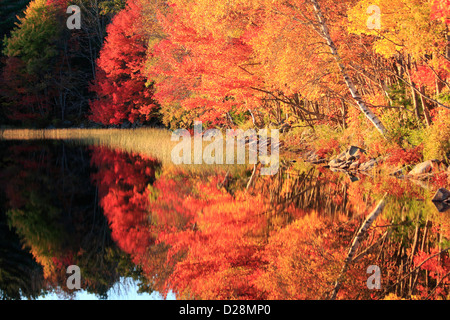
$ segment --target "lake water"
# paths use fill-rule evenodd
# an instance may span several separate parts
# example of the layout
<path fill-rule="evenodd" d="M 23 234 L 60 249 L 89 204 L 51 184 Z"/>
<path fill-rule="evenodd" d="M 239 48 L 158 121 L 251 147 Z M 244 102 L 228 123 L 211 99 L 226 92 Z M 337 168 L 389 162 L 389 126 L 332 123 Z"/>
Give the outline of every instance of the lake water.
<path fill-rule="evenodd" d="M 249 183 L 253 167 L 203 169 L 171 166 L 149 152 L 78 141 L 37 140 L 25 141 L 0 141 L 0 295 L 5 299 L 128 299 L 326 299 L 335 294 L 338 299 L 448 298 L 450 261 L 446 250 L 450 245 L 450 212 L 436 206 L 431 200 L 437 189 L 448 186 L 448 182 L 439 177 L 424 181 L 411 181 L 368 174 L 351 177 L 344 173 L 337 173 L 299 161 L 282 166 L 275 176 L 257 176 Z M 383 198 L 386 204 L 381 214 L 370 227 L 349 261 L 348 255 L 353 239 L 367 216 Z M 68 283 L 76 284 L 67 269 L 72 264 L 80 269 L 80 289 L 72 288 Z"/>

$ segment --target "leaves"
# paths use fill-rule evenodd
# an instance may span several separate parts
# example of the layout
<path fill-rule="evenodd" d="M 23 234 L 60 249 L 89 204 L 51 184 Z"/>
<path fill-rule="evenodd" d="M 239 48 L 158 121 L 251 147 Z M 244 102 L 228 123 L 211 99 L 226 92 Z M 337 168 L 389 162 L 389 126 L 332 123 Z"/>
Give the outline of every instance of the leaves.
<path fill-rule="evenodd" d="M 141 19 L 141 8 L 138 1 L 129 1 L 127 8 L 119 12 L 113 19 L 107 30 L 108 35 L 97 62 L 97 78 L 91 89 L 98 94 L 98 100 L 91 101 L 91 120 L 105 124 L 122 124 L 125 120 L 134 123 L 139 121 L 142 123 L 151 120 L 154 116 L 157 105 L 153 98 L 152 88 L 146 86 L 146 80 L 141 73 L 143 66 L 146 49 L 145 40 L 136 27 L 136 22 Z"/>

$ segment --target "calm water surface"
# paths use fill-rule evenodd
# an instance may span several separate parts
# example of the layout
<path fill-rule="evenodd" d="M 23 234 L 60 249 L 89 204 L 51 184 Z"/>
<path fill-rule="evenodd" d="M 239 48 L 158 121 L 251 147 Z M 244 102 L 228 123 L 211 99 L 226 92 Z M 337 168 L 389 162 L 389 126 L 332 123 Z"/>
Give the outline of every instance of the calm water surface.
<path fill-rule="evenodd" d="M 283 166 L 276 176 L 258 176 L 249 184 L 252 168 L 201 170 L 162 165 L 159 159 L 149 154 L 127 152 L 109 147 L 64 141 L 0 141 L 0 295 L 5 299 L 86 299 L 90 298 L 111 299 L 327 299 L 334 293 L 338 299 L 428 298 L 433 299 L 448 298 L 450 263 L 446 249 L 450 244 L 450 212 L 440 207 L 440 211 L 431 200 L 438 187 L 449 187 L 444 180 L 435 179 L 415 183 L 391 177 L 373 177 L 369 175 L 354 177 L 299 163 L 289 167 Z M 347 257 L 355 235 L 365 219 L 385 194 L 386 207 L 371 227 L 349 261 Z M 68 265 L 77 265 L 81 272 L 81 290 L 67 288 Z M 369 266 L 376 266 L 380 272 L 377 279 L 367 281 L 372 274 L 367 272 Z M 381 289 L 373 288 L 379 278 Z"/>

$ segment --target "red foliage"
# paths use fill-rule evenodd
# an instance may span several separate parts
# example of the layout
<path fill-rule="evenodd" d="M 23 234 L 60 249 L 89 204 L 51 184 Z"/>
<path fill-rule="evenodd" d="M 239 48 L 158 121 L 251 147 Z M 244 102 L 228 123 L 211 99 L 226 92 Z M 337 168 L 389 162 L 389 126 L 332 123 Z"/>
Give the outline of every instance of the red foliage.
<path fill-rule="evenodd" d="M 65 10 L 68 6 L 68 0 L 47 0 L 47 5 L 56 7 Z"/>
<path fill-rule="evenodd" d="M 316 152 L 316 153 L 319 157 L 320 158 L 326 158 L 339 151 L 339 143 L 335 138 L 328 140 L 320 140 L 318 145 L 322 146 Z"/>
<path fill-rule="evenodd" d="M 170 14 L 158 16 L 167 37 L 152 47 L 152 53 L 156 62 L 150 66 L 147 74 L 149 78 L 156 79 L 155 89 L 156 87 L 155 98 L 163 105 L 171 105 L 178 104 L 187 111 L 197 110 L 200 115 L 199 120 L 218 124 L 227 121 L 226 113 L 232 110 L 237 111 L 244 111 L 258 104 L 252 103 L 256 99 L 255 92 L 251 87 L 257 87 L 260 80 L 242 67 L 248 65 L 252 50 L 245 40 L 245 34 L 237 38 L 226 37 L 205 32 L 201 34 L 191 27 L 189 12 L 173 6 Z"/>
<path fill-rule="evenodd" d="M 107 28 L 108 35 L 97 62 L 97 78 L 91 89 L 97 93 L 99 99 L 91 102 L 91 120 L 105 124 L 120 124 L 127 120 L 133 123 L 137 121 L 145 122 L 151 119 L 157 106 L 152 97 L 152 89 L 146 86 L 146 79 L 141 72 L 144 65 L 146 53 L 146 41 L 143 35 L 134 24 L 144 18 L 140 16 L 142 9 L 138 1 L 129 0 L 126 8 L 117 14 Z"/>
<path fill-rule="evenodd" d="M 389 157 L 386 161 L 387 164 L 395 166 L 401 166 L 419 163 L 422 159 L 423 144 L 407 150 L 400 148 L 392 148 L 388 150 Z"/>
<path fill-rule="evenodd" d="M 447 25 L 450 25 L 450 0 L 434 0 L 432 4 L 431 13 L 431 18 L 434 19 L 443 19 Z"/>
<path fill-rule="evenodd" d="M 449 174 L 445 172 L 441 172 L 433 176 L 431 182 L 436 188 L 436 189 L 441 188 L 445 188 L 449 186 L 450 184 L 450 174 Z"/>

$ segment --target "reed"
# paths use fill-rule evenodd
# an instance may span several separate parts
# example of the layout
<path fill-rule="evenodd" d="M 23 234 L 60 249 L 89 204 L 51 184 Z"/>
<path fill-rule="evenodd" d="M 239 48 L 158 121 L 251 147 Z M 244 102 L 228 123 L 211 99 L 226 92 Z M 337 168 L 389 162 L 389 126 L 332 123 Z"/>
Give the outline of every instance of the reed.
<path fill-rule="evenodd" d="M 171 141 L 171 136 L 172 132 L 166 129 L 148 128 L 126 129 L 71 129 L 4 129 L 0 131 L 0 140 L 19 141 L 46 140 L 56 140 L 67 141 L 88 146 L 100 146 L 131 153 L 137 153 L 151 157 L 160 161 L 163 167 L 174 166 L 171 156 L 172 149 L 179 143 L 176 141 Z M 210 165 L 206 164 L 183 164 L 179 167 L 195 171 L 205 172 L 211 172 L 219 170 L 234 171 L 240 171 L 245 170 L 250 167 L 246 165 L 228 164 L 214 164 Z M 203 142 L 203 149 L 207 146 L 209 142 Z"/>

